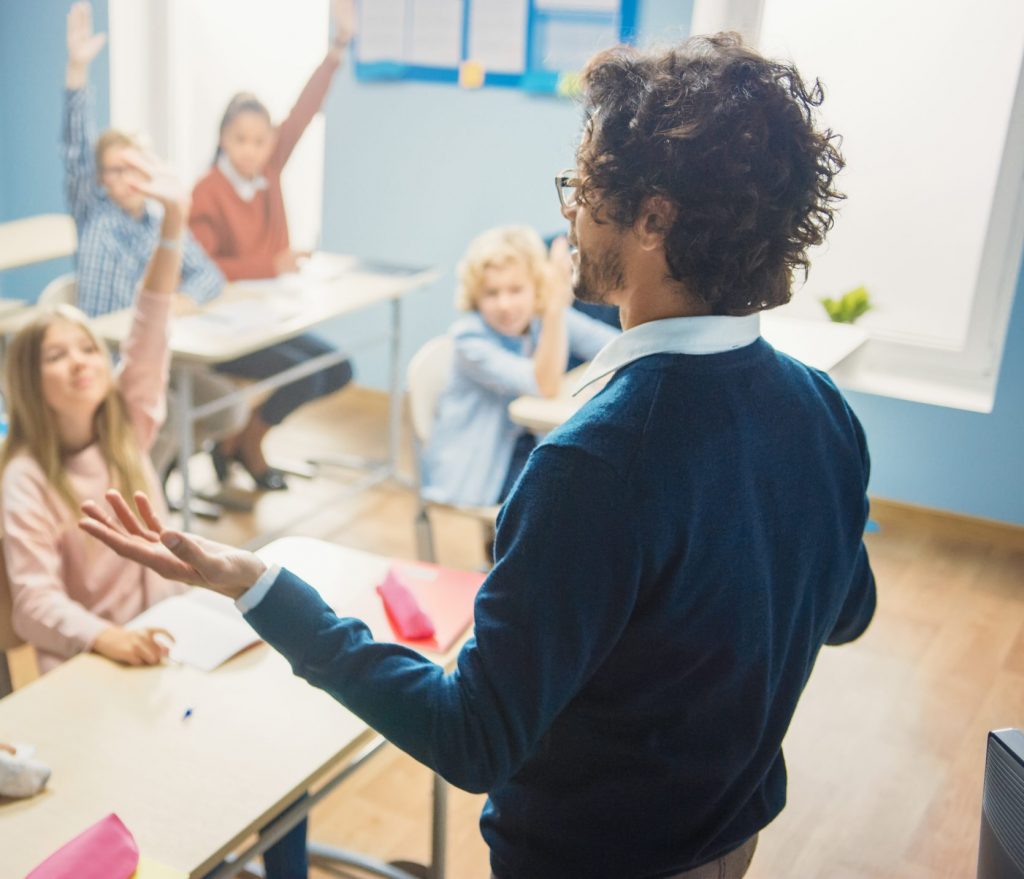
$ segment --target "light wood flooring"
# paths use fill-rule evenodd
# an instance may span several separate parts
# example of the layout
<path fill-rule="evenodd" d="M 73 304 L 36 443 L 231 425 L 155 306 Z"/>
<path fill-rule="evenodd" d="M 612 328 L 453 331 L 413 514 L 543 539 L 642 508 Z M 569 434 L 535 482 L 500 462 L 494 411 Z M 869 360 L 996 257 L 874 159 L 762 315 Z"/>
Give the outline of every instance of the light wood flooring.
<path fill-rule="evenodd" d="M 879 611 L 868 633 L 855 644 L 823 650 L 786 740 L 786 755 L 790 778 L 788 807 L 762 834 L 749 879 L 960 879 L 974 876 L 986 731 L 1005 726 L 1024 727 L 1024 529 L 951 517 L 877 501 L 871 516 L 882 528 L 867 538 L 879 589 Z M 317 513 L 293 531 L 373 552 L 411 559 L 415 554 L 412 525 L 414 502 L 411 490 L 392 484 L 338 500 L 338 481 L 292 479 L 290 491 L 262 495 L 253 514 L 234 514 L 198 529 L 213 538 L 240 543 L 263 531 L 282 527 L 307 507 Z M 430 772 L 391 747 L 336 790 L 312 816 L 313 838 L 389 858 L 424 860 L 428 857 Z M 381 455 L 385 446 L 386 402 L 381 394 L 354 388 L 329 401 L 307 407 L 270 437 L 271 458 L 328 456 L 335 452 Z M 484 798 L 452 789 L 449 802 L 449 879 L 487 879 L 487 852 L 476 827 Z M 484 561 L 480 526 L 453 514 L 435 519 L 439 561 L 452 566 L 479 567 Z M 22 649 L 13 662 L 16 684 L 34 676 L 30 656 Z M 196 460 L 196 481 L 212 479 L 204 461 Z"/>

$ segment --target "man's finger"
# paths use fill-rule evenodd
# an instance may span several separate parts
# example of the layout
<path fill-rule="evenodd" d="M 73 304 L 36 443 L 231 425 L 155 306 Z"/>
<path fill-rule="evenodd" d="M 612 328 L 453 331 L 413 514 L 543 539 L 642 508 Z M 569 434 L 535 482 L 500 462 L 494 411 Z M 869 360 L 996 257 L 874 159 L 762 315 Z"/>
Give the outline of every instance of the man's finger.
<path fill-rule="evenodd" d="M 98 524 L 102 524 L 106 529 L 115 534 L 124 534 L 119 522 L 105 511 L 95 501 L 87 500 L 82 503 L 80 509 L 90 520 L 94 520 Z"/>
<path fill-rule="evenodd" d="M 139 542 L 137 538 L 128 537 L 96 520 L 88 518 L 80 520 L 79 527 L 84 531 L 99 540 L 120 555 L 152 569 L 167 579 L 194 584 L 202 582 L 193 569 L 188 565 L 167 554 L 157 545 Z"/>
<path fill-rule="evenodd" d="M 165 530 L 160 534 L 160 539 L 164 546 L 172 552 L 178 559 L 187 564 L 206 579 L 205 575 L 211 572 L 211 568 L 217 561 L 216 557 L 201 546 L 193 536 L 188 534 L 171 530 Z"/>
<path fill-rule="evenodd" d="M 148 497 L 144 492 L 139 491 L 135 493 L 134 498 L 138 509 L 147 526 L 154 532 L 158 539 L 159 533 L 163 531 L 163 525 L 159 518 L 156 514 Z"/>
<path fill-rule="evenodd" d="M 133 511 L 121 494 L 115 490 L 109 490 L 105 496 L 107 501 L 128 533 L 137 536 L 154 543 L 158 542 L 158 534 L 143 527 Z"/>

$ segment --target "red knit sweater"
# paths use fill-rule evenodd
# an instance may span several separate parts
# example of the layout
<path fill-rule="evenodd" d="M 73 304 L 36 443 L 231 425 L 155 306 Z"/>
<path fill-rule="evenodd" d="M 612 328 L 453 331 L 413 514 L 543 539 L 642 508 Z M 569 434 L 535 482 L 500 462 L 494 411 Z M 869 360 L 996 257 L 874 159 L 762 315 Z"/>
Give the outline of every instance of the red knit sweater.
<path fill-rule="evenodd" d="M 288 116 L 278 127 L 275 148 L 263 172 L 268 186 L 248 202 L 239 197 L 232 184 L 215 165 L 197 183 L 193 189 L 190 227 L 193 234 L 229 280 L 272 277 L 276 274 L 273 265 L 274 256 L 290 246 L 280 175 L 297 142 L 321 106 L 340 61 L 336 53 L 330 51 L 309 79 Z"/>

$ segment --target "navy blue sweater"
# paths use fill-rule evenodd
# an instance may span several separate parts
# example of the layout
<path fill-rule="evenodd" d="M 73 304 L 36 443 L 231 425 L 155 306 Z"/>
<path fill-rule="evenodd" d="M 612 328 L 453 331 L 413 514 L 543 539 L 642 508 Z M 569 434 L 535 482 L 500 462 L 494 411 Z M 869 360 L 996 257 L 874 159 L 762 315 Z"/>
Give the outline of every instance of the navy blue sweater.
<path fill-rule="evenodd" d="M 499 879 L 660 877 L 690 868 L 727 853 L 770 822 L 784 805 L 787 779 L 780 745 L 820 647 L 853 639 L 865 629 L 875 608 L 874 582 L 862 540 L 867 511 L 868 456 L 861 427 L 831 380 L 758 341 L 744 348 L 713 355 L 656 354 L 627 365 L 581 412 L 536 448 L 498 520 L 495 564 L 475 606 L 475 632 L 451 674 L 404 647 L 374 642 L 359 620 L 337 618 L 314 592 L 285 570 L 263 601 L 246 616 L 260 634 L 288 658 L 297 674 L 326 690 L 399 746 L 461 788 L 490 793 L 480 824 Z"/>

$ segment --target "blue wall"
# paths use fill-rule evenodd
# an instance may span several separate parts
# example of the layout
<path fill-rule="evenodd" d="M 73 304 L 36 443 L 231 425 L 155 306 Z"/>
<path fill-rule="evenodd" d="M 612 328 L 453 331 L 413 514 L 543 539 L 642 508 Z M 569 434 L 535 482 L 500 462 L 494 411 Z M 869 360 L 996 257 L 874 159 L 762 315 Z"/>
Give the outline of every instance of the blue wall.
<path fill-rule="evenodd" d="M 327 163 L 323 242 L 327 249 L 440 267 L 445 275 L 438 284 L 409 298 L 404 309 L 406 359 L 425 340 L 445 330 L 453 317 L 453 267 L 469 239 L 481 229 L 500 223 L 524 221 L 544 231 L 563 229 L 552 181 L 554 173 L 571 164 L 579 126 L 579 109 L 571 103 L 501 90 L 463 92 L 445 85 L 356 83 L 347 69 L 334 86 L 327 103 Z M 994 411 L 981 415 L 859 394 L 850 396 L 866 427 L 873 452 L 872 494 L 1024 525 L 1024 273 L 1019 280 Z M 57 146 L 64 61 L 63 23 L 67 5 L 63 0 L 0 3 L 0 220 L 63 208 Z M 670 41 L 685 35 L 692 10 L 690 0 L 644 0 L 640 24 L 642 41 Z M 384 310 L 336 324 L 328 332 L 349 347 L 386 327 Z M 35 295 L 44 282 L 65 267 L 48 266 L 41 270 L 7 273 L 0 279 L 3 295 Z M 383 385 L 386 362 L 381 352 L 368 349 L 356 359 L 362 382 Z M 106 120 L 106 54 L 94 71 L 101 122 Z M 106 2 L 100 0 L 96 13 L 98 27 L 105 28 Z"/>
<path fill-rule="evenodd" d="M 63 0 L 0 2 L 0 221 L 41 213 L 65 211 L 62 167 L 58 151 L 66 58 L 65 19 L 70 3 Z M 0 296 L 33 300 L 48 280 L 73 268 L 70 260 L 62 260 L 0 274 Z M 95 62 L 91 73 L 101 126 L 107 123 L 109 87 L 106 49 Z M 99 31 L 107 31 L 107 0 L 94 1 L 94 27 Z"/>

